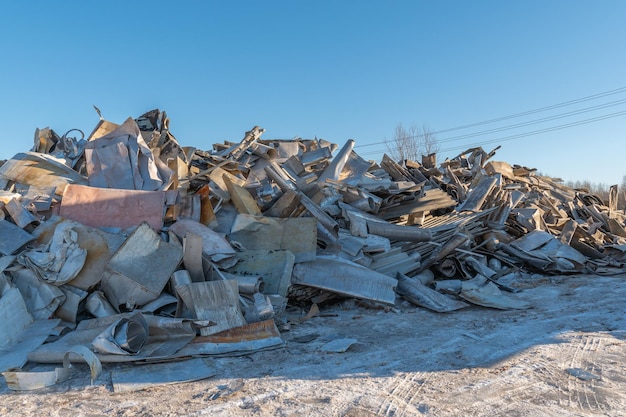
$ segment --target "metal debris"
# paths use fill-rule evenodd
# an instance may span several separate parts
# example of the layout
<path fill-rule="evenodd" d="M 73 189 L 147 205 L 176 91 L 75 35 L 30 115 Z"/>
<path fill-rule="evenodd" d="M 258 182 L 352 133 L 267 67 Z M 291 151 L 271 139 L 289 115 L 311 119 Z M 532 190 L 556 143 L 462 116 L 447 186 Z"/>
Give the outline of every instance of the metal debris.
<path fill-rule="evenodd" d="M 424 156 L 421 161 L 394 161 L 385 154 L 379 164 L 359 157 L 352 138 L 340 146 L 322 139 L 263 140 L 264 129 L 255 126 L 238 141 L 216 143 L 204 150 L 181 146 L 172 134 L 166 113 L 157 109 L 118 124 L 103 119 L 98 109 L 98 122 L 87 138 L 76 128 L 61 136 L 49 128 L 37 129 L 32 151 L 18 154 L 0 166 L 0 348 L 2 370 L 24 365 L 26 361 L 59 363 L 80 358 L 72 348 L 88 349 L 99 362 L 129 362 L 179 359 L 197 356 L 242 354 L 285 346 L 276 324 L 288 328 L 284 313 L 289 303 L 310 308 L 310 314 L 292 325 L 317 317 L 323 302 L 348 297 L 389 305 L 397 304 L 397 295 L 418 306 L 449 314 L 470 304 L 497 309 L 531 308 L 533 300 L 504 283 L 521 273 L 566 274 L 623 269 L 626 262 L 626 214 L 617 208 L 617 186 L 612 187 L 608 202 L 528 168 L 493 160 L 497 152 L 475 147 L 437 165 L 436 154 Z M 115 391 L 186 380 L 173 374 L 199 359 L 176 366 L 163 365 L 114 374 Z M 65 366 L 53 375 L 35 377 L 4 373 L 19 389 L 34 388 L 56 382 L 67 373 Z M 322 347 L 323 351 L 344 352 L 357 340 L 341 339 Z M 62 319 L 70 331 L 56 340 L 44 341 Z M 199 378 L 213 375 L 212 368 L 196 366 Z"/>

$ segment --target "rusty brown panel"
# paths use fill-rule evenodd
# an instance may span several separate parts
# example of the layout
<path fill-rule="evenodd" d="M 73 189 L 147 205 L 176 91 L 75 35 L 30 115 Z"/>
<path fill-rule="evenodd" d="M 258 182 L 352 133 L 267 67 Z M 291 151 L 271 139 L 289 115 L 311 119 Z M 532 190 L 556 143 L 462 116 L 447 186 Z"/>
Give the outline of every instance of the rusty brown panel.
<path fill-rule="evenodd" d="M 145 221 L 153 228 L 157 230 L 162 229 L 165 204 L 165 191 L 149 191 L 110 189 L 92 187 L 80 185 L 67 185 L 60 209 L 60 216 L 77 221 L 85 225 L 97 228 L 102 227 L 118 227 L 122 229 L 138 225 Z"/>

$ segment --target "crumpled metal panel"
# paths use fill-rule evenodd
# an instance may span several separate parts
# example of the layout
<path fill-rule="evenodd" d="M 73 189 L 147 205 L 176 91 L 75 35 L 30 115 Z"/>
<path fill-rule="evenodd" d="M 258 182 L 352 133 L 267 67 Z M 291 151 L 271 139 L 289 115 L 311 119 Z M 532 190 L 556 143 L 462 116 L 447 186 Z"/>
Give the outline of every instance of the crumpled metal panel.
<path fill-rule="evenodd" d="M 171 183 L 174 173 L 156 158 L 143 139 L 137 123 L 129 117 L 124 123 L 111 132 L 101 137 L 89 141 L 85 147 L 86 168 L 90 187 L 129 189 L 152 191 L 166 188 Z"/>
<path fill-rule="evenodd" d="M 145 319 L 141 313 L 136 313 L 126 317 L 122 317 L 108 327 L 101 333 L 95 337 L 91 344 L 97 353 L 125 355 L 133 355 L 138 353 L 146 342 L 148 338 L 148 325 Z"/>

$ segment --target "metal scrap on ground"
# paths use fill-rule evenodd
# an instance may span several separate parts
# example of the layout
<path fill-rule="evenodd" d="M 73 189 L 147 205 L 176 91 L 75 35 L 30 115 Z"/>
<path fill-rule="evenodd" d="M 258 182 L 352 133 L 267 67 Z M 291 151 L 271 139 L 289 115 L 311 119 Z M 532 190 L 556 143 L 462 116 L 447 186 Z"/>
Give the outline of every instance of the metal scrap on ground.
<path fill-rule="evenodd" d="M 354 150 L 354 139 L 340 147 L 323 139 L 261 140 L 264 130 L 255 125 L 240 142 L 217 143 L 207 150 L 182 146 L 171 133 L 165 112 L 154 110 L 120 125 L 101 119 L 87 139 L 57 134 L 50 128 L 36 130 L 34 147 L 0 165 L 0 370 L 16 389 L 36 389 L 67 378 L 71 360 L 86 360 L 85 347 L 95 354 L 91 362 L 159 362 L 196 356 L 240 354 L 285 346 L 279 328 L 287 329 L 287 307 L 316 305 L 338 298 L 352 297 L 376 304 L 395 305 L 401 297 L 418 306 L 447 314 L 470 305 L 499 309 L 531 309 L 533 301 L 506 284 L 514 274 L 531 273 L 551 274 L 600 273 L 623 267 L 626 256 L 625 212 L 616 209 L 617 188 L 612 188 L 608 202 L 520 166 L 493 160 L 496 152 L 473 148 L 437 165 L 435 154 L 424 156 L 422 161 L 394 161 L 385 155 L 380 163 L 363 159 Z M 150 386 L 149 375 L 133 379 L 132 373 L 116 373 L 115 390 Z M 27 361 L 65 364 L 52 373 L 19 372 Z M 209 368 L 193 378 L 212 376 Z M 161 383 L 172 383 L 186 378 L 171 377 Z"/>

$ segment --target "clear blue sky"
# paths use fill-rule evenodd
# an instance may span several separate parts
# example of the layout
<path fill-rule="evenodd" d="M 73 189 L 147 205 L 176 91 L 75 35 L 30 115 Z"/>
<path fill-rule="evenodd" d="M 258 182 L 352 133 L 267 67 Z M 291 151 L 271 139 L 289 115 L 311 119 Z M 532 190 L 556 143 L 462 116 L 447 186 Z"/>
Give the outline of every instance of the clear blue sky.
<path fill-rule="evenodd" d="M 117 123 L 156 107 L 168 112 L 172 131 L 182 145 L 208 150 L 214 142 L 239 141 L 254 124 L 267 129 L 263 138 L 320 137 L 342 145 L 350 138 L 356 139 L 357 152 L 378 162 L 397 124 L 427 126 L 434 132 L 548 106 L 626 87 L 626 1 L 416 1 L 407 1 L 60 1 L 9 2 L 0 13 L 1 55 L 0 99 L 1 159 L 30 149 L 35 128 L 49 126 L 60 134 L 74 127 L 89 133 L 99 120 L 91 105 L 98 105 L 106 119 Z M 626 114 L 589 124 L 583 121 L 626 111 L 626 88 L 619 93 L 523 117 L 438 134 L 442 157 L 455 155 L 463 149 L 490 140 L 485 149 L 503 145 L 494 159 L 534 167 L 549 175 L 608 184 L 619 183 L 626 172 Z M 568 117 L 462 139 L 457 136 L 524 123 L 577 110 L 581 112 Z M 504 141 L 497 139 L 577 122 L 582 125 Z M 611 107 L 598 108 L 617 100 Z"/>

